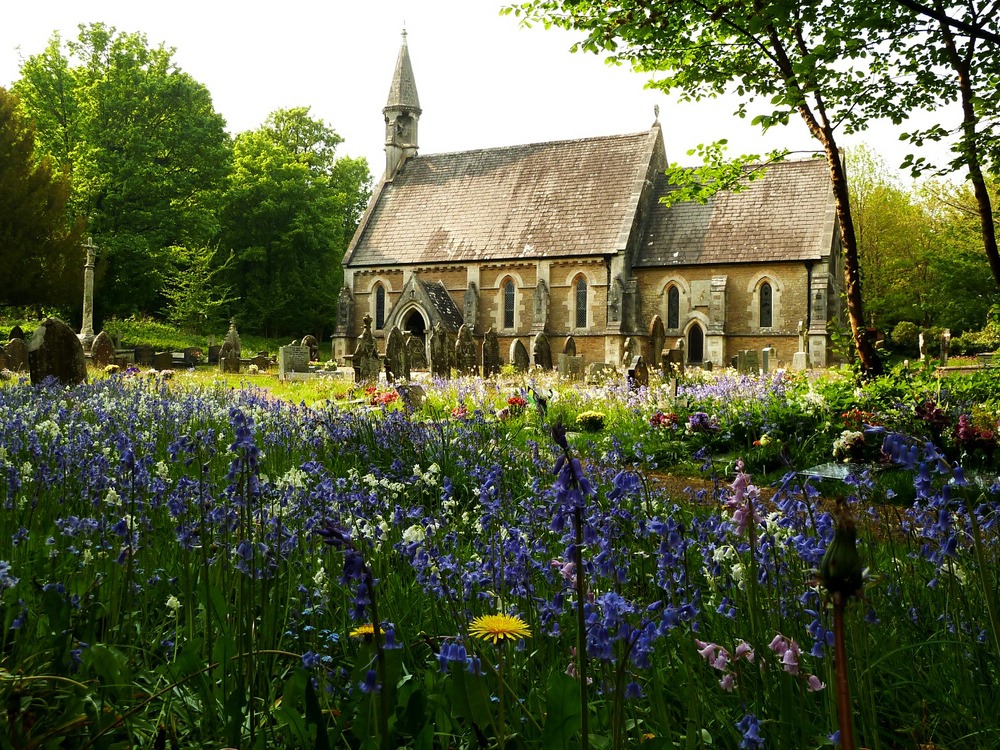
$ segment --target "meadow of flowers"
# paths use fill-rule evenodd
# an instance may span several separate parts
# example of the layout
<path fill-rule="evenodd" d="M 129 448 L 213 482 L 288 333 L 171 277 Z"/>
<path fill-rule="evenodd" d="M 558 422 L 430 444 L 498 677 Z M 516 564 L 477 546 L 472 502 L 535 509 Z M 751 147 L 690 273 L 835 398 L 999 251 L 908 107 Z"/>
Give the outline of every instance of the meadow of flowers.
<path fill-rule="evenodd" d="M 676 400 L 659 384 L 638 390 L 510 379 L 435 381 L 416 410 L 388 388 L 346 390 L 309 403 L 248 382 L 239 387 L 181 373 L 169 380 L 115 373 L 74 389 L 15 380 L 0 384 L 0 748 L 242 747 L 365 748 L 824 748 L 840 743 L 830 604 L 817 578 L 839 512 L 852 517 L 864 566 L 863 596 L 846 607 L 845 626 L 854 736 L 866 748 L 984 748 L 1000 746 L 1000 620 L 997 608 L 996 450 L 1000 387 L 984 374 L 939 380 L 928 370 L 904 370 L 865 384 L 842 372 L 815 380 L 783 374 L 754 378 L 723 374 L 682 383 Z M 844 483 L 808 478 L 796 470 L 845 459 L 852 470 Z"/>

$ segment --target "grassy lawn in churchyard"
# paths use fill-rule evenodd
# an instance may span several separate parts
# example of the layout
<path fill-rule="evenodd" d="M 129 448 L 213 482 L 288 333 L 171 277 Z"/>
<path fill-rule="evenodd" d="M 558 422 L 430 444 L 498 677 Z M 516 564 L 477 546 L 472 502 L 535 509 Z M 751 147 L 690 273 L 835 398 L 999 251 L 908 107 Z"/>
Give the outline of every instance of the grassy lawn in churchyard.
<path fill-rule="evenodd" d="M 216 368 L 156 372 L 91 370 L 90 383 L 70 388 L 14 376 L 0 384 L 0 748 L 272 748 L 827 748 L 986 748 L 1000 745 L 1000 622 L 997 617 L 997 432 L 1000 386 L 990 372 L 938 378 L 931 368 L 908 366 L 866 383 L 846 371 L 759 376 L 691 373 L 673 389 L 654 375 L 648 388 L 629 389 L 620 373 L 601 385 L 561 382 L 549 375 L 424 381 L 425 399 L 405 398 L 385 383 L 366 388 L 333 376 L 280 384 L 274 371 L 222 376 Z"/>

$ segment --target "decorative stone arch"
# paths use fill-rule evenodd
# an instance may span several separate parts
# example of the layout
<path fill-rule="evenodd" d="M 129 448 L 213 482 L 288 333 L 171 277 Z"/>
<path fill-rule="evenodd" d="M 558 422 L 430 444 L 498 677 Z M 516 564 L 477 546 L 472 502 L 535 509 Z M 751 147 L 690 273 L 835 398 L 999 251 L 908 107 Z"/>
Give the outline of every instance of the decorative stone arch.
<path fill-rule="evenodd" d="M 497 331 L 503 333 L 510 333 L 520 330 L 522 317 L 520 308 L 524 291 L 524 284 L 520 274 L 508 270 L 498 279 L 495 325 Z M 507 283 L 513 283 L 513 299 L 511 300 L 508 293 Z M 512 316 L 508 317 L 508 305 L 512 305 Z M 505 325 L 511 321 L 514 325 Z"/>
<path fill-rule="evenodd" d="M 680 333 L 686 319 L 691 313 L 692 308 L 690 286 L 684 278 L 677 276 L 670 276 L 663 283 L 661 290 L 661 298 L 660 313 L 668 338 L 671 333 L 676 334 Z M 672 325 L 670 290 L 677 289 L 676 327 Z"/>
<path fill-rule="evenodd" d="M 578 333 L 584 333 L 590 330 L 595 324 L 594 315 L 595 289 L 600 285 L 600 281 L 591 268 L 572 268 L 561 279 L 566 290 L 565 301 L 567 328 L 571 331 Z M 586 284 L 586 312 L 584 325 L 578 325 L 577 312 L 577 304 L 578 282 L 582 279 Z"/>
<path fill-rule="evenodd" d="M 748 283 L 747 290 L 750 299 L 748 313 L 749 326 L 753 331 L 768 332 L 780 330 L 784 327 L 781 312 L 781 303 L 783 288 L 783 284 L 779 276 L 772 272 L 759 272 L 752 277 Z M 766 325 L 766 319 L 762 320 L 762 312 L 766 314 L 766 308 L 769 303 L 771 316 L 770 325 Z M 770 297 L 768 301 L 768 287 Z"/>
<path fill-rule="evenodd" d="M 683 337 L 685 344 L 685 358 L 687 362 L 696 363 L 704 362 L 707 358 L 706 341 L 708 330 L 708 317 L 699 313 L 693 313 L 685 323 L 683 330 Z"/>

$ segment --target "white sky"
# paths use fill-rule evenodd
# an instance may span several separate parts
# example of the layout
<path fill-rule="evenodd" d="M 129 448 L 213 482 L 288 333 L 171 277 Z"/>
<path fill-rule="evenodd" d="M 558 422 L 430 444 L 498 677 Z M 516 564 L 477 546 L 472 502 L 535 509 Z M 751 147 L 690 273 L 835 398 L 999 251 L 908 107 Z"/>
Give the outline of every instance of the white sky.
<path fill-rule="evenodd" d="M 812 150 L 817 147 L 799 120 L 762 136 L 759 129 L 732 115 L 735 103 L 712 101 L 685 105 L 645 87 L 648 77 L 623 68 L 610 67 L 593 54 L 567 51 L 578 35 L 554 29 L 521 28 L 516 17 L 498 15 L 505 0 L 285 0 L 257 9 L 248 3 L 219 0 L 156 2 L 149 0 L 38 0 L 9 4 L 0 25 L 0 86 L 16 81 L 21 59 L 41 51 L 55 29 L 66 38 L 76 38 L 78 23 L 103 22 L 125 32 L 143 31 L 152 47 L 161 42 L 176 49 L 176 63 L 210 90 L 216 107 L 233 133 L 258 127 L 273 109 L 307 105 L 345 139 L 338 154 L 366 157 L 376 179 L 384 169 L 382 108 L 385 104 L 404 25 L 422 109 L 419 133 L 422 154 L 644 131 L 652 124 L 654 105 L 659 104 L 668 159 L 691 165 L 695 160 L 685 153 L 700 143 L 728 137 L 731 155 L 765 152 L 778 146 Z M 841 136 L 843 147 L 866 141 L 895 168 L 909 150 L 892 127 L 879 127 L 859 137 Z"/>

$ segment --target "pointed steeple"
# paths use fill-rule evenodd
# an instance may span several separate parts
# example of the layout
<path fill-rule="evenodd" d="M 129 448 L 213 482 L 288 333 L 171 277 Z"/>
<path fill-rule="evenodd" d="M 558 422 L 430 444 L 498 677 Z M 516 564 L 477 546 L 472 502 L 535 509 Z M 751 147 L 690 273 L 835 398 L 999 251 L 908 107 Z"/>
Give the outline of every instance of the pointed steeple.
<path fill-rule="evenodd" d="M 402 41 L 386 105 L 383 110 L 386 127 L 385 134 L 386 169 L 384 179 L 391 180 L 400 169 L 405 159 L 416 154 L 418 149 L 417 126 L 421 110 L 407 45 L 407 36 L 405 28 L 402 33 Z"/>

